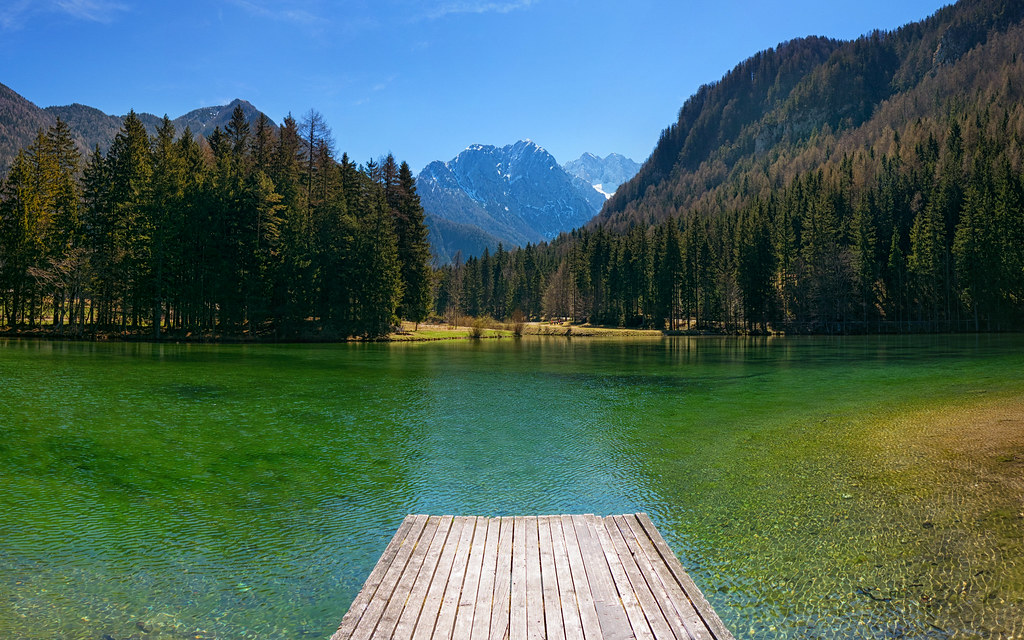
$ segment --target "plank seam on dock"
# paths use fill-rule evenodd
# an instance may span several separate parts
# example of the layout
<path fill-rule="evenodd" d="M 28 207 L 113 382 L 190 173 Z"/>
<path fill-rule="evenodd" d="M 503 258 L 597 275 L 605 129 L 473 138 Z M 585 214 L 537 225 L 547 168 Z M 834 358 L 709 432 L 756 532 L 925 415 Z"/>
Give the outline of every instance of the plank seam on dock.
<path fill-rule="evenodd" d="M 496 518 L 411 515 L 405 518 L 347 612 L 332 640 L 396 639 L 589 640 L 734 640 L 646 513 L 601 517 L 593 515 L 520 516 Z"/>

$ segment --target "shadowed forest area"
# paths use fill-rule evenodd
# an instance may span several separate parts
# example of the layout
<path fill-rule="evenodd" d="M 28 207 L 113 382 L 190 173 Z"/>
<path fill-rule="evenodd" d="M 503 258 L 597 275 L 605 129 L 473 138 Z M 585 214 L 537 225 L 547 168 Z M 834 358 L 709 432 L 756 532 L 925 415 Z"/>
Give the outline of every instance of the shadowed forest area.
<path fill-rule="evenodd" d="M 59 121 L 16 157 L 0 191 L 0 313 L 4 324 L 16 330 L 47 329 L 65 335 L 119 334 L 152 337 L 238 336 L 280 339 L 378 337 L 390 332 L 400 316 L 417 322 L 426 316 L 430 302 L 429 248 L 412 172 L 392 157 L 358 167 L 344 155 L 336 161 L 329 127 L 314 110 L 299 123 L 289 116 L 279 128 L 262 116 L 253 128 L 238 106 L 229 125 L 198 141 L 188 128 L 178 133 L 167 118 L 152 138 L 132 112 L 105 155 L 98 148 L 83 162 L 66 125 Z"/>

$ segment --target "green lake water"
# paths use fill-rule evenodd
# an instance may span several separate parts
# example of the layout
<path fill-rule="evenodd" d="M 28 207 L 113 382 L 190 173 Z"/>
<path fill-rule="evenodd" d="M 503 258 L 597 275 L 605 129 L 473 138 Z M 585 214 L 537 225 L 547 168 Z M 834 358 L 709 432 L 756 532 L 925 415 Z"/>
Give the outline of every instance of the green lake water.
<path fill-rule="evenodd" d="M 10 639 L 328 638 L 402 519 L 409 513 L 484 515 L 647 512 L 737 638 L 1024 638 L 1024 422 L 1004 408 L 1024 405 L 1024 338 L 1019 336 L 784 338 L 675 338 L 663 340 L 541 339 L 403 344 L 213 346 L 0 341 L 0 637 Z"/>

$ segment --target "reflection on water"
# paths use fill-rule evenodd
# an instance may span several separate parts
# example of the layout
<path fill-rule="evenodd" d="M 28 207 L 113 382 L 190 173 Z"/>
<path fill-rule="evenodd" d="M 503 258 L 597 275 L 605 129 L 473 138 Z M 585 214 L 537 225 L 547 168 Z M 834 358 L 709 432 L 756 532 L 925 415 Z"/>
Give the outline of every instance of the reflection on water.
<path fill-rule="evenodd" d="M 681 338 L 662 341 L 537 340 L 384 345 L 234 346 L 0 342 L 0 636 L 22 638 L 323 638 L 330 634 L 404 515 L 415 512 L 492 515 L 648 511 L 737 638 L 1012 638 L 1024 634 L 1024 432 L 1024 340 L 1002 336 L 816 339 Z"/>

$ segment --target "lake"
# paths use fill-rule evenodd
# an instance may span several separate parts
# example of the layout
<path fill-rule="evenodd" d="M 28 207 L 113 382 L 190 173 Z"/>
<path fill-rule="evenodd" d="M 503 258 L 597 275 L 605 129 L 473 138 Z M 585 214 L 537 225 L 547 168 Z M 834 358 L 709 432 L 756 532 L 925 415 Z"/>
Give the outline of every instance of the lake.
<path fill-rule="evenodd" d="M 736 638 L 1020 638 L 1024 628 L 1024 340 L 1020 335 L 821 338 L 534 339 L 397 344 L 287 345 L 175 345 L 0 341 L 0 638 L 324 639 L 331 634 L 395 530 L 407 513 L 485 515 L 647 512 Z"/>

